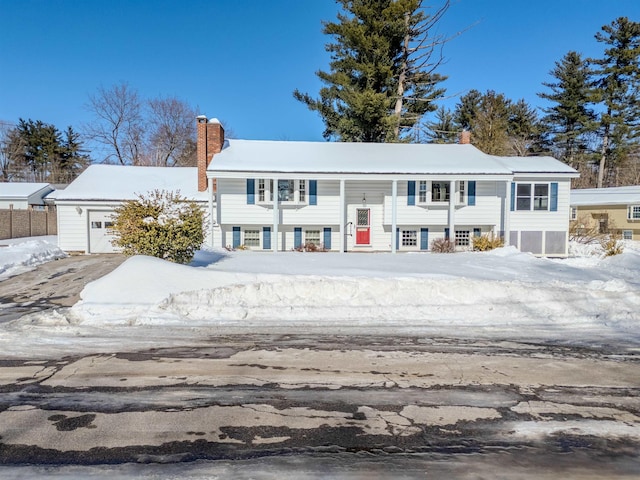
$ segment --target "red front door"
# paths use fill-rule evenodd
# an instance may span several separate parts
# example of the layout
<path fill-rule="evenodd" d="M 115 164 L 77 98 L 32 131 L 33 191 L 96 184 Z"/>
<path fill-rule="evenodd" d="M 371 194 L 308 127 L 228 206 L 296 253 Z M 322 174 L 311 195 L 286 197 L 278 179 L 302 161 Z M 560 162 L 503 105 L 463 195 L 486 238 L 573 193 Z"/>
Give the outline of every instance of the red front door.
<path fill-rule="evenodd" d="M 356 227 L 356 245 L 370 245 L 370 209 L 366 208 L 357 209 L 356 214 L 357 218 Z"/>

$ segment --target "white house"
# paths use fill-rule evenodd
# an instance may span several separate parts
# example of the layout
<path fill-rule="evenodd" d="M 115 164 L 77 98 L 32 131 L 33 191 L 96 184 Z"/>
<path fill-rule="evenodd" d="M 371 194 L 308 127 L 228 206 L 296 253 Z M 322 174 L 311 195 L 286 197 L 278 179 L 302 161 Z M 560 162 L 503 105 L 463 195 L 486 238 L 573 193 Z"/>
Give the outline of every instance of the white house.
<path fill-rule="evenodd" d="M 433 239 L 449 237 L 461 248 L 469 247 L 473 237 L 487 233 L 504 236 L 506 242 L 538 255 L 563 256 L 567 254 L 570 180 L 578 176 L 575 170 L 550 157 L 499 157 L 486 155 L 471 145 L 393 144 L 225 140 L 223 127 L 217 120 L 199 116 L 198 121 L 198 190 L 207 191 L 212 219 L 208 242 L 215 246 L 229 246 L 278 251 L 293 249 L 310 242 L 339 252 L 428 250 Z"/>
<path fill-rule="evenodd" d="M 24 210 L 30 208 L 44 208 L 45 204 L 45 197 L 55 190 L 49 183 L 36 183 L 20 182 L 10 183 L 0 182 L 0 209 L 7 209 L 11 208 Z"/>
<path fill-rule="evenodd" d="M 137 199 L 139 194 L 144 194 L 156 190 L 179 191 L 183 197 L 200 203 L 207 210 L 207 193 L 197 191 L 197 168 L 173 168 L 103 165 L 91 165 L 65 189 L 59 192 L 56 197 L 59 247 L 66 252 L 91 253 L 113 253 L 114 249 L 110 241 L 113 237 L 109 230 L 112 223 L 111 217 L 116 206 L 121 205 L 123 201 Z"/>

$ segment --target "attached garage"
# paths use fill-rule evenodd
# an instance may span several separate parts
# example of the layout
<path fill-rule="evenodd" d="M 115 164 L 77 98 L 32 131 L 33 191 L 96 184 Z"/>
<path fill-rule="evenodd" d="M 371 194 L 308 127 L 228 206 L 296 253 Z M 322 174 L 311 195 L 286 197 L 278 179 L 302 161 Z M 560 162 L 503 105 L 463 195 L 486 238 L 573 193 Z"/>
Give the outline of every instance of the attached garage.
<path fill-rule="evenodd" d="M 189 167 L 150 167 L 107 165 L 92 165 L 64 190 L 60 194 L 56 199 L 58 215 L 58 242 L 61 249 L 70 253 L 117 253 L 111 242 L 114 237 L 110 230 L 113 220 L 112 216 L 116 207 L 129 200 L 134 200 L 155 190 L 178 191 L 182 197 L 198 202 L 207 213 L 207 192 L 197 192 L 197 169 Z"/>
<path fill-rule="evenodd" d="M 113 211 L 99 211 L 93 210 L 88 212 L 89 226 L 89 253 L 115 253 L 116 249 L 111 242 L 115 237 L 110 229 L 113 225 Z"/>

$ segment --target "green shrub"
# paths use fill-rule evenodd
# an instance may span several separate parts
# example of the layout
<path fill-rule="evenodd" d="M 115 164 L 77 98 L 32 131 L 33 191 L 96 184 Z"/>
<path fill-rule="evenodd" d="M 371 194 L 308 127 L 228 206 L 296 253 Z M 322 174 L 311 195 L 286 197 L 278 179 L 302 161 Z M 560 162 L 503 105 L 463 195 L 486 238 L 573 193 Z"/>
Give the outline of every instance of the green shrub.
<path fill-rule="evenodd" d="M 436 253 L 455 253 L 455 242 L 449 239 L 445 238 L 439 238 L 431 242 L 430 248 L 431 252 Z"/>
<path fill-rule="evenodd" d="M 492 232 L 491 234 L 487 234 L 477 237 L 473 238 L 473 251 L 488 251 L 504 246 L 504 240 L 500 237 L 494 236 Z"/>
<path fill-rule="evenodd" d="M 120 248 L 125 255 L 148 255 L 178 263 L 189 263 L 204 241 L 204 212 L 197 204 L 180 196 L 179 192 L 171 192 L 156 190 L 144 195 L 138 195 L 138 200 L 127 201 L 115 209 L 113 231 L 115 238 L 111 244 Z"/>

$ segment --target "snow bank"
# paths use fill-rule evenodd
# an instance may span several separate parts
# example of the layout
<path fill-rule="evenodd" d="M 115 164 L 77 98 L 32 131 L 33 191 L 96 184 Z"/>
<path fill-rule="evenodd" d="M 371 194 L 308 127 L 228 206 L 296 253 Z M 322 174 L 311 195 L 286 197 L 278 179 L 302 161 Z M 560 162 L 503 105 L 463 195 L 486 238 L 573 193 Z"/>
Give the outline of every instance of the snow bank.
<path fill-rule="evenodd" d="M 150 257 L 132 257 L 110 274 L 88 285 L 82 293 L 82 300 L 70 310 L 74 324 L 98 327 L 112 325 L 265 328 L 341 328 L 355 326 L 419 332 L 426 329 L 444 336 L 457 336 L 465 329 L 469 332 L 531 338 L 541 337 L 550 338 L 615 336 L 629 339 L 638 337 L 640 297 L 640 254 L 634 250 L 611 258 L 590 257 L 588 262 L 543 259 L 522 253 L 511 247 L 484 253 L 472 252 L 452 254 L 376 254 L 225 252 L 201 251 L 192 266 L 177 265 Z"/>
<path fill-rule="evenodd" d="M 65 257 L 67 255 L 57 247 L 57 236 L 45 236 L 43 237 L 31 237 L 6 240 L 0 240 L 0 280 L 6 279 L 10 276 L 29 270 L 43 263 Z"/>

